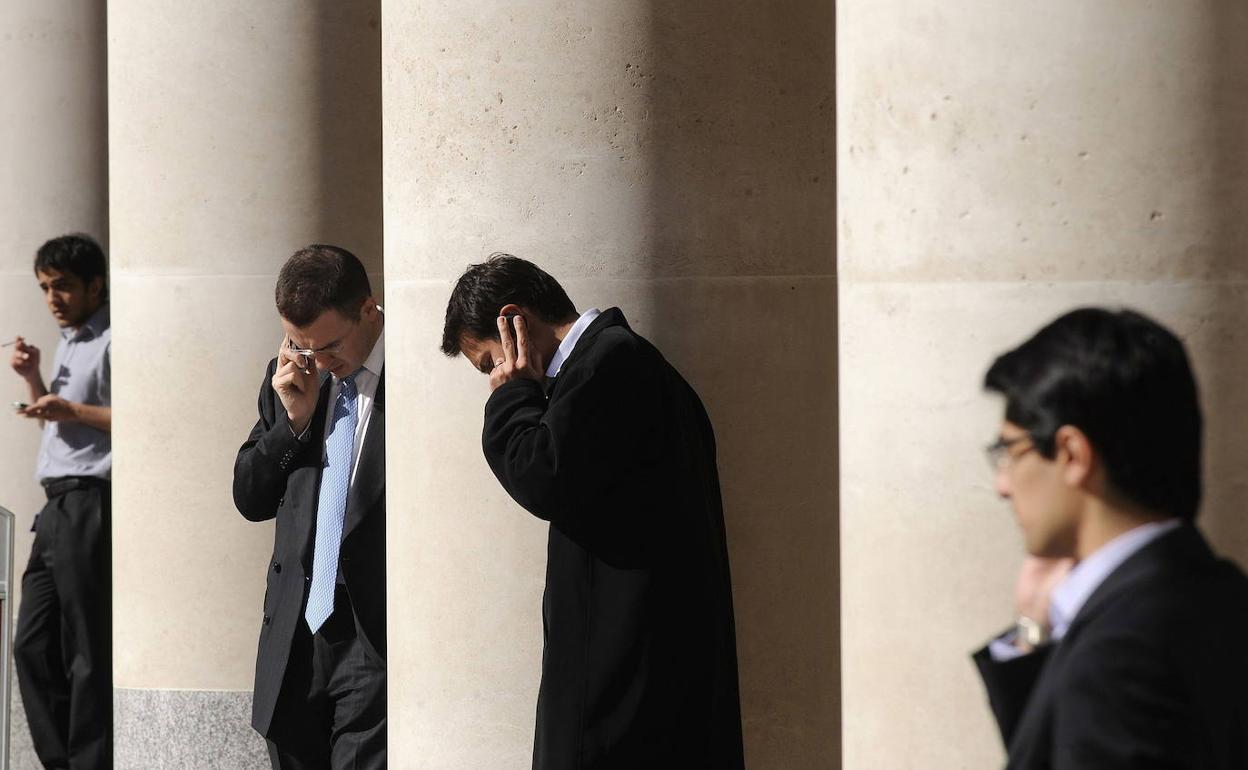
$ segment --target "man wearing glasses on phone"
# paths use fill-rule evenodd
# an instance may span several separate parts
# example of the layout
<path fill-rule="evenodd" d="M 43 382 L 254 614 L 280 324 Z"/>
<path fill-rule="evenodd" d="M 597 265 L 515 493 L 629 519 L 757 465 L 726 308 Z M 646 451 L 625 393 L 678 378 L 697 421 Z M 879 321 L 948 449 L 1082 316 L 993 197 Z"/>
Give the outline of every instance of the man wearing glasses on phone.
<path fill-rule="evenodd" d="M 85 235 L 67 235 L 47 241 L 37 252 L 33 269 L 43 296 L 62 333 L 46 386 L 40 370 L 41 350 L 17 336 L 10 366 L 26 381 L 29 402 L 14 404 L 20 415 L 41 422 L 43 433 L 36 474 L 46 493 L 47 503 L 36 518 L 34 543 L 22 583 L 22 595 L 13 645 L 18 681 L 35 751 L 45 768 L 112 768 L 111 523 L 111 338 L 106 259 L 99 245 Z"/>
<path fill-rule="evenodd" d="M 1248 658 L 1248 581 L 1236 566 L 1215 556 L 1193 523 L 1200 505 L 1202 421 L 1195 380 L 1182 342 L 1169 330 L 1135 312 L 1084 309 L 1065 314 L 993 363 L 984 380 L 988 390 L 1004 396 L 1004 418 L 999 438 L 989 449 L 999 494 L 1010 501 L 1028 553 L 1015 590 L 1018 623 L 974 655 L 1008 750 L 1008 768 L 1183 768 L 1219 770 L 1248 767 Z"/>
<path fill-rule="evenodd" d="M 276 357 L 268 365 L 258 399 L 259 419 L 237 454 L 234 477 L 234 504 L 251 521 L 276 520 L 274 552 L 267 570 L 267 586 L 257 657 L 252 724 L 266 739 L 274 769 L 379 770 L 386 767 L 385 470 L 384 443 L 384 320 L 360 260 L 343 248 L 314 244 L 297 252 L 282 267 L 276 284 L 276 303 L 285 335 Z"/>

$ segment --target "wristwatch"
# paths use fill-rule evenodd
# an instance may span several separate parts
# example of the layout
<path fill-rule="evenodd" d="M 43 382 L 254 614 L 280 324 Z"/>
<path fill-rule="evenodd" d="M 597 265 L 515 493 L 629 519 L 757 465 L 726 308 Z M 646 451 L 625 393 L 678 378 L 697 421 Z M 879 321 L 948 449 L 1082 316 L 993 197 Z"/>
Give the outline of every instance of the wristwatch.
<path fill-rule="evenodd" d="M 1029 646 L 1033 648 L 1040 646 L 1050 640 L 1050 631 L 1047 626 L 1027 616 L 1018 616 L 1015 628 L 1016 638 L 1023 641 Z"/>

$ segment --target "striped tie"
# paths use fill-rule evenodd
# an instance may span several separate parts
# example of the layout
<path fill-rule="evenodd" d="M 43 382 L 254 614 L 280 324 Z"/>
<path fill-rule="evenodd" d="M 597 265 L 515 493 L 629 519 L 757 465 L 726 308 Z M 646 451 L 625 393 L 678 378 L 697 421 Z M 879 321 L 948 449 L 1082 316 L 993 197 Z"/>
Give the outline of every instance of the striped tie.
<path fill-rule="evenodd" d="M 355 380 L 358 371 L 341 380 L 326 443 L 325 462 L 322 472 L 316 523 L 316 532 L 311 585 L 304 618 L 314 634 L 332 613 L 341 541 L 354 456 L 354 444 L 357 422 L 357 392 Z"/>

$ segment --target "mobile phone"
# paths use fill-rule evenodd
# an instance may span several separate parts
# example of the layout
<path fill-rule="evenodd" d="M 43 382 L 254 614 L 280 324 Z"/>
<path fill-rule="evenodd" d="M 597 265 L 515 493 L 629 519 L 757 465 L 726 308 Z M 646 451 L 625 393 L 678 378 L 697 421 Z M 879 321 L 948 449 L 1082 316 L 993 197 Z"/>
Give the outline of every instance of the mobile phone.
<path fill-rule="evenodd" d="M 14 410 L 19 411 L 23 410 L 29 407 L 28 403 L 20 401 L 13 401 L 12 404 Z"/>

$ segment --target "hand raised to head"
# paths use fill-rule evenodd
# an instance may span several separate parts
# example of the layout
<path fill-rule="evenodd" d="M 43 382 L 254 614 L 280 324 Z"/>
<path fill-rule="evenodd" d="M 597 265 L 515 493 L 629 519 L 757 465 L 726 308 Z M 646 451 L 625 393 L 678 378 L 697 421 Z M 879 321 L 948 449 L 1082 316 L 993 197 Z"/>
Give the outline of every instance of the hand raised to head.
<path fill-rule="evenodd" d="M 490 387 L 492 392 L 506 382 L 517 379 L 530 379 L 540 383 L 545 373 L 541 365 L 540 356 L 533 348 L 524 316 L 519 314 L 509 317 L 514 320 L 515 330 L 515 338 L 513 339 L 508 317 L 500 316 L 497 321 L 504 358 L 495 360 L 495 367 L 490 373 Z"/>

